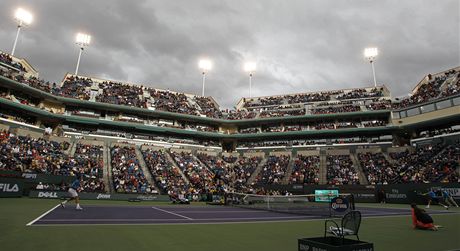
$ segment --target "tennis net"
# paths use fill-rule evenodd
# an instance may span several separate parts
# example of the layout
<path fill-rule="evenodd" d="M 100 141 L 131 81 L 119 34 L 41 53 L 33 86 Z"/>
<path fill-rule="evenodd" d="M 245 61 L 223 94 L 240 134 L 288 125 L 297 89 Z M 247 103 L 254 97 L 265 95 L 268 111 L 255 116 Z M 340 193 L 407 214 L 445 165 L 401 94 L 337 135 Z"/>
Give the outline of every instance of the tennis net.
<path fill-rule="evenodd" d="M 318 195 L 313 194 L 299 195 L 262 195 L 238 193 L 228 193 L 226 196 L 226 204 L 237 207 L 260 210 L 306 215 L 310 215 L 327 216 L 332 217 L 337 215 L 341 215 L 355 208 L 353 197 L 351 194 L 338 194 L 330 195 L 326 194 Z"/>

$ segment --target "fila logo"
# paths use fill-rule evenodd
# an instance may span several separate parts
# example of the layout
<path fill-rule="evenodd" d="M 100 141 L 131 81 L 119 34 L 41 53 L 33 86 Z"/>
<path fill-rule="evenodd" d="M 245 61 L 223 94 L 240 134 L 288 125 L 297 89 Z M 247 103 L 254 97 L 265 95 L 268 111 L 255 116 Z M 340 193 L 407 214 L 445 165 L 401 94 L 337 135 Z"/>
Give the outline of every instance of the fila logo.
<path fill-rule="evenodd" d="M 7 192 L 19 192 L 19 186 L 16 184 L 4 183 L 0 183 L 0 191 Z"/>

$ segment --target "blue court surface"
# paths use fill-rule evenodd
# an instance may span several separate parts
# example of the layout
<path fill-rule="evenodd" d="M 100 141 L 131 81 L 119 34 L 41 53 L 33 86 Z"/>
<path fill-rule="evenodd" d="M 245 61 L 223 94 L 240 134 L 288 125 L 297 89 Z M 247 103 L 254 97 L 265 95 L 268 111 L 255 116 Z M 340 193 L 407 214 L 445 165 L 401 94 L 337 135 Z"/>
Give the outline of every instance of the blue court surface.
<path fill-rule="evenodd" d="M 75 210 L 75 205 L 68 205 L 65 209 L 58 205 L 27 224 L 28 226 L 46 225 L 98 225 L 105 224 L 112 225 L 127 224 L 131 225 L 142 224 L 207 224 L 230 223 L 264 222 L 287 221 L 312 220 L 324 219 L 324 216 L 312 215 L 301 215 L 260 210 L 248 209 L 225 206 L 193 206 L 183 205 L 161 206 L 146 206 L 96 205 L 83 205 L 84 210 L 80 211 Z M 384 217 L 406 215 L 410 215 L 410 209 L 364 207 L 360 207 L 356 209 L 362 212 L 363 218 L 370 217 Z M 429 214 L 436 214 L 453 213 L 448 211 L 434 210 L 429 210 Z"/>

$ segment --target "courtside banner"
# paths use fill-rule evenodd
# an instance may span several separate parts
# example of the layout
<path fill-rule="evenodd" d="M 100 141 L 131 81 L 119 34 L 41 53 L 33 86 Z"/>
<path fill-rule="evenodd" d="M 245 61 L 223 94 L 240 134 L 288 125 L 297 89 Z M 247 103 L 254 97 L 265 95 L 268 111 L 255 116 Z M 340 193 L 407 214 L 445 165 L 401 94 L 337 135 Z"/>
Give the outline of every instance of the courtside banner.
<path fill-rule="evenodd" d="M 165 195 L 140 194 L 117 194 L 95 193 L 79 193 L 79 198 L 86 200 L 131 200 L 136 199 L 134 200 L 149 201 L 170 201 L 169 196 Z M 68 192 L 64 191 L 57 191 L 35 190 L 31 190 L 28 197 L 35 198 L 40 198 L 57 199 L 70 197 L 69 196 Z"/>
<path fill-rule="evenodd" d="M 21 179 L 4 178 L 0 178 L 0 197 L 21 197 L 23 192 L 24 184 L 23 180 Z"/>
<path fill-rule="evenodd" d="M 336 197 L 331 200 L 331 208 L 336 212 L 344 212 L 348 210 L 349 208 L 349 203 L 347 199 L 345 198 Z"/>
<path fill-rule="evenodd" d="M 423 204 L 427 202 L 427 195 L 422 195 L 429 191 L 434 190 L 444 190 L 448 191 L 455 200 L 460 201 L 460 183 L 428 183 L 426 184 L 403 184 L 381 185 L 377 185 L 378 191 L 383 189 L 385 193 L 387 203 L 414 203 Z"/>

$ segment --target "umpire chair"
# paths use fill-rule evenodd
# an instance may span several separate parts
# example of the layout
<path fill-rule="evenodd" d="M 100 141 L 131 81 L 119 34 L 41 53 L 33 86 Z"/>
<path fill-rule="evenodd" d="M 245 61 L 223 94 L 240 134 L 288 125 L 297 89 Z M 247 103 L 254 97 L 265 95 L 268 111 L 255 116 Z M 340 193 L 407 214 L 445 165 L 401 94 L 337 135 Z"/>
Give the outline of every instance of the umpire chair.
<path fill-rule="evenodd" d="M 361 222 L 362 217 L 360 211 L 353 210 L 344 215 L 341 221 L 340 227 L 337 222 L 333 220 L 326 220 L 325 223 L 324 233 L 324 237 L 326 237 L 327 233 L 331 234 L 338 237 L 342 237 L 342 243 L 345 236 L 351 235 L 355 235 L 359 241 L 359 236 L 358 234 Z M 328 223 L 332 223 L 328 226 Z"/>

